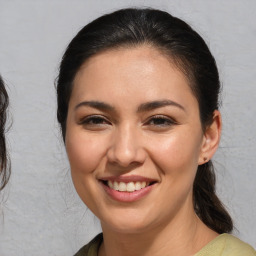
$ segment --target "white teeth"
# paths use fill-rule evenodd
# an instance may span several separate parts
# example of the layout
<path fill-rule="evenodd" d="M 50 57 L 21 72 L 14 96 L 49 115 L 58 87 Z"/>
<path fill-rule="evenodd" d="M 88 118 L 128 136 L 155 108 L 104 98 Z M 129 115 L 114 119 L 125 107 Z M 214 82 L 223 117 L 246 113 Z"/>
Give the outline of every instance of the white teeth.
<path fill-rule="evenodd" d="M 136 181 L 138 182 L 132 182 L 124 183 L 126 182 L 121 182 L 113 181 L 115 182 L 109 181 L 107 183 L 109 187 L 117 191 L 128 192 L 133 192 L 144 188 L 149 185 L 149 183 L 144 181 L 142 182 Z"/>
<path fill-rule="evenodd" d="M 119 185 L 119 191 L 127 191 L 127 187 L 125 183 L 124 182 L 120 182 Z"/>
<path fill-rule="evenodd" d="M 142 182 L 136 182 L 135 185 L 135 190 L 140 190 L 142 188 L 141 183 Z"/>
<path fill-rule="evenodd" d="M 141 183 L 141 188 L 145 188 L 146 186 L 146 182 L 145 181 Z"/>
<path fill-rule="evenodd" d="M 118 190 L 119 188 L 119 186 L 117 182 L 115 180 L 114 185 L 112 188 L 115 190 Z"/>
<path fill-rule="evenodd" d="M 113 185 L 112 181 L 108 181 L 108 186 L 111 188 L 113 188 Z"/>
<path fill-rule="evenodd" d="M 127 183 L 127 190 L 128 192 L 132 192 L 135 191 L 135 186 L 134 182 L 131 182 Z"/>

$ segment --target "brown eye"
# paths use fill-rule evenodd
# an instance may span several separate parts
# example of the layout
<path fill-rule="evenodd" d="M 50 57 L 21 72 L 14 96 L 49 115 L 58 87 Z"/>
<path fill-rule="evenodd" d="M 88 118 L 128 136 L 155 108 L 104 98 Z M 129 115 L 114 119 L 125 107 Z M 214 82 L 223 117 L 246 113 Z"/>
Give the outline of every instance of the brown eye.
<path fill-rule="evenodd" d="M 100 128 L 104 128 L 104 127 L 112 124 L 104 117 L 99 115 L 91 115 L 93 116 L 88 116 L 82 119 L 79 123 L 80 124 L 91 129 L 96 128 L 96 129 Z"/>
<path fill-rule="evenodd" d="M 166 127 L 171 126 L 177 123 L 172 119 L 168 117 L 160 115 L 156 115 L 158 116 L 154 116 L 149 119 L 146 123 L 146 125 L 149 125 L 159 127 Z"/>

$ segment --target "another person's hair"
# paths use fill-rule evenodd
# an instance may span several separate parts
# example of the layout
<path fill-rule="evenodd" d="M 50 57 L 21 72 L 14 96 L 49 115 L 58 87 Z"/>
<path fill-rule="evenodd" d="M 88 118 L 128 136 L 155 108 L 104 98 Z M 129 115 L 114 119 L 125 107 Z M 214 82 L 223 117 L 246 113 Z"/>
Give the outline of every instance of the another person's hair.
<path fill-rule="evenodd" d="M 60 65 L 59 75 L 57 79 L 57 98 L 58 104 L 57 117 L 61 127 L 63 139 L 65 140 L 67 114 L 69 101 L 71 96 L 74 78 L 84 62 L 94 55 L 104 51 L 119 48 L 131 48 L 143 45 L 148 45 L 157 49 L 171 61 L 181 70 L 188 79 L 190 87 L 199 104 L 200 116 L 203 132 L 213 121 L 213 113 L 219 106 L 220 81 L 215 60 L 201 36 L 182 20 L 172 16 L 167 12 L 151 9 L 122 9 L 98 18 L 87 25 L 75 36 L 68 46 L 65 52 Z M 219 233 L 227 233 L 232 231 L 233 227 L 232 219 L 218 198 L 215 192 L 215 175 L 212 162 L 210 161 L 198 167 L 194 183 L 193 192 L 194 210 L 201 220 L 210 228 Z"/>
<path fill-rule="evenodd" d="M 10 169 L 8 165 L 7 153 L 6 146 L 5 138 L 6 126 L 5 128 L 6 123 L 7 113 L 6 113 L 9 101 L 7 93 L 2 79 L 0 75 L 0 191 L 4 188 L 8 181 L 10 176 Z"/>

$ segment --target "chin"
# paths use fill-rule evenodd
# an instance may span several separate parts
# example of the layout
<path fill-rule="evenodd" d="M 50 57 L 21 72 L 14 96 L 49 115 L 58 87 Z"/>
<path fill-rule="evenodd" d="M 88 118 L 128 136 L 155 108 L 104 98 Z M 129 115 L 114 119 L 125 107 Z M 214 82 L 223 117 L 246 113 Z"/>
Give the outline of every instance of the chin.
<path fill-rule="evenodd" d="M 114 224 L 110 223 L 107 225 L 109 229 L 112 229 L 112 231 L 117 232 L 115 233 L 126 234 L 137 234 L 145 232 L 147 230 L 147 226 L 146 225 L 131 223 L 127 223 L 121 223 L 117 224 L 117 223 Z M 104 230 L 104 225 L 103 228 Z"/>
<path fill-rule="evenodd" d="M 123 214 L 119 213 L 118 215 L 116 214 L 111 215 L 109 218 L 105 219 L 105 221 L 101 221 L 102 227 L 104 230 L 104 226 L 105 227 L 119 233 L 128 234 L 132 234 L 141 233 L 147 231 L 151 226 L 152 228 L 152 220 L 148 220 L 148 216 L 140 216 L 136 210 L 134 214 L 134 212 L 129 214 L 130 213 Z"/>

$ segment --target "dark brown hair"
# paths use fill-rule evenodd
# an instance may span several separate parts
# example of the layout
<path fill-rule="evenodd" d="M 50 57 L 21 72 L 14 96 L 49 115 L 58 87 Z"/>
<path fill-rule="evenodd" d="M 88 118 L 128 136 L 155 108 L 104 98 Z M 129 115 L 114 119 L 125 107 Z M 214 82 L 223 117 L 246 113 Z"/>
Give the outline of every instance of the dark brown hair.
<path fill-rule="evenodd" d="M 149 9 L 123 9 L 118 11 L 105 15 L 95 20 L 84 27 L 73 39 L 68 46 L 65 52 L 60 65 L 59 76 L 57 80 L 57 96 L 58 104 L 57 117 L 61 127 L 64 141 L 65 141 L 66 125 L 66 121 L 68 109 L 68 105 L 72 90 L 73 81 L 82 64 L 92 56 L 98 53 L 112 48 L 123 47 L 135 47 L 139 45 L 146 44 L 150 45 L 158 49 L 173 61 L 183 72 L 188 78 L 192 90 L 199 103 L 200 117 L 203 129 L 213 122 L 213 111 L 219 108 L 219 100 L 220 84 L 218 72 L 215 60 L 201 36 L 191 28 L 188 24 L 164 11 Z M 210 160 L 208 163 L 198 166 L 197 174 L 194 183 L 193 193 L 194 207 L 196 213 L 207 226 L 219 233 L 230 232 L 233 228 L 232 220 L 215 193 L 215 176 L 212 164 Z"/>
<path fill-rule="evenodd" d="M 0 191 L 4 188 L 8 181 L 10 176 L 10 169 L 8 166 L 7 155 L 5 137 L 5 127 L 7 115 L 6 111 L 7 111 L 8 104 L 9 102 L 8 95 L 4 86 L 3 80 L 2 79 L 0 75 Z"/>

